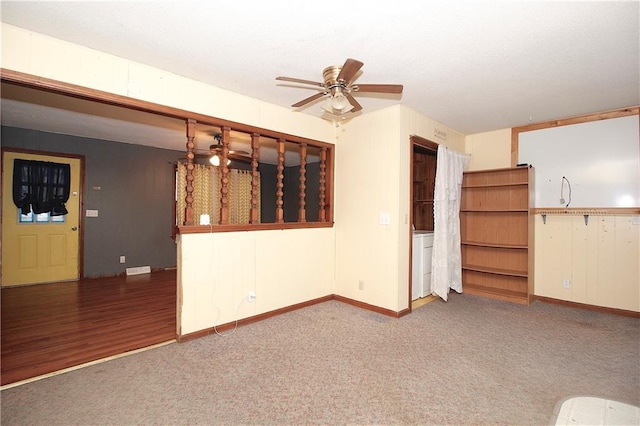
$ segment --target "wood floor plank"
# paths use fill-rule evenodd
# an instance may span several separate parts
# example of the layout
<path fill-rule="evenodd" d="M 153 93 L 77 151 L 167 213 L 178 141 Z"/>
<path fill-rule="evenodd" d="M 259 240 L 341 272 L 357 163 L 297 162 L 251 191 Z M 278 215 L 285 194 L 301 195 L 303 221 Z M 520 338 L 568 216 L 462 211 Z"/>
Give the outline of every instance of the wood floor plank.
<path fill-rule="evenodd" d="M 8 384 L 171 340 L 176 338 L 176 270 L 169 270 L 131 277 L 119 276 L 28 286 L 1 288 L 1 385 Z"/>

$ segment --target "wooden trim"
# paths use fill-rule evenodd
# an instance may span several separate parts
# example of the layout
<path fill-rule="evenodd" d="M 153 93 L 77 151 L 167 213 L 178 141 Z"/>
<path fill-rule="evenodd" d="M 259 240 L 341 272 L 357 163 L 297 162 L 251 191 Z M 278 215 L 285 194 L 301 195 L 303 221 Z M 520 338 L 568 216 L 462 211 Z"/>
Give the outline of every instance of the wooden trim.
<path fill-rule="evenodd" d="M 534 300 L 546 303 L 555 304 L 575 308 L 603 313 L 612 314 L 636 318 L 640 318 L 640 312 L 620 309 L 607 307 L 603 307 L 599 306 L 568 301 L 557 299 L 541 296 L 534 296 Z"/>
<path fill-rule="evenodd" d="M 542 129 L 589 122 L 635 115 L 640 115 L 640 106 L 635 106 L 590 114 L 531 124 L 512 128 L 511 147 L 511 167 L 517 166 L 519 145 L 519 134 L 523 132 L 538 130 Z"/>
<path fill-rule="evenodd" d="M 265 136 L 276 139 L 283 139 L 287 141 L 299 143 L 306 143 L 312 146 L 334 148 L 334 144 L 261 128 L 189 111 L 102 91 L 20 72 L 0 67 L 0 81 L 27 87 L 101 103 L 165 116 L 182 120 L 193 119 L 199 123 L 219 127 L 227 126 L 236 131 L 247 133 L 259 133 Z"/>
<path fill-rule="evenodd" d="M 410 312 L 410 309 L 408 309 L 398 312 L 390 310 L 348 298 L 334 294 L 333 299 L 350 305 L 374 312 L 387 316 L 397 318 Z"/>
<path fill-rule="evenodd" d="M 334 189 L 335 175 L 335 149 L 328 150 L 329 155 L 327 158 L 327 170 L 331 173 L 327 173 L 326 178 L 326 191 L 329 196 L 324 198 L 327 203 L 325 207 L 326 213 L 326 220 L 333 223 L 334 219 L 334 197 L 335 193 Z"/>
<path fill-rule="evenodd" d="M 518 163 L 519 150 L 519 133 L 512 128 L 511 138 L 510 159 L 510 167 L 516 167 Z"/>
<path fill-rule="evenodd" d="M 321 148 L 320 154 L 319 177 L 319 208 L 318 219 L 321 223 L 326 221 L 326 172 L 327 150 L 326 148 Z"/>
<path fill-rule="evenodd" d="M 506 167 L 502 168 L 495 168 L 489 169 L 471 170 L 463 172 L 468 175 L 480 174 L 485 173 L 490 171 L 493 172 L 509 171 L 513 170 L 513 167 Z M 499 186 L 514 185 L 527 185 L 528 183 L 525 179 L 521 182 L 511 182 L 500 184 L 495 184 Z M 470 187 L 474 187 L 469 185 L 463 184 L 463 187 L 467 188 Z M 490 185 L 481 184 L 483 185 L 476 185 L 479 187 L 485 187 Z M 523 167 L 527 167 L 532 168 L 531 164 L 526 166 L 521 166 L 517 168 Z"/>
<path fill-rule="evenodd" d="M 79 190 L 79 221 L 78 262 L 78 279 L 84 279 L 84 246 L 85 212 L 84 198 L 85 178 L 85 165 L 86 159 L 84 155 L 78 154 L 58 152 L 44 151 L 29 149 L 6 147 L 0 147 L 0 171 L 4 172 L 4 152 L 12 152 L 39 155 L 78 159 L 80 163 Z M 2 212 L 2 207 L 0 203 L 0 215 Z M 11 194 L 3 194 L 3 196 L 11 196 Z"/>
<path fill-rule="evenodd" d="M 406 309 L 399 312 L 389 310 L 333 294 L 292 305 L 250 317 L 201 330 L 176 337 L 178 343 L 183 343 L 214 334 L 228 332 L 238 327 L 261 321 L 272 317 L 294 311 L 299 309 L 333 300 L 361 308 L 387 316 L 398 318 L 411 313 L 411 309 Z"/>
<path fill-rule="evenodd" d="M 194 178 L 193 171 L 195 167 L 194 164 L 195 152 L 194 154 L 195 143 L 194 145 L 196 121 L 192 119 L 186 119 L 186 156 L 187 160 L 186 169 L 185 208 L 184 225 L 194 225 L 193 198 L 193 190 L 194 192 L 193 182 Z"/>
<path fill-rule="evenodd" d="M 299 157 L 300 155 L 299 180 L 299 184 L 298 188 L 299 194 L 298 207 L 299 205 L 298 214 L 298 222 L 302 223 L 306 222 L 306 178 L 307 156 L 307 144 L 300 144 Z"/>
<path fill-rule="evenodd" d="M 248 231 L 264 229 L 284 229 L 322 227 L 333 226 L 333 207 L 334 197 L 333 188 L 334 182 L 335 144 L 256 127 L 180 109 L 123 96 L 98 90 L 11 70 L 4 68 L 0 68 L 0 81 L 38 90 L 54 93 L 86 100 L 178 119 L 222 128 L 226 127 L 235 131 L 251 134 L 257 134 L 280 141 L 307 145 L 320 148 L 327 158 L 324 164 L 325 173 L 324 194 L 320 217 L 323 224 L 319 226 L 312 221 L 310 226 L 306 224 L 291 226 L 281 223 L 275 228 L 259 226 L 263 224 L 244 225 L 240 227 L 225 229 L 223 231 Z M 182 224 L 172 227 L 172 233 L 192 233 L 206 232 L 196 228 L 190 232 Z M 195 218 L 191 218 L 195 227 Z"/>
<path fill-rule="evenodd" d="M 265 320 L 272 317 L 304 308 L 310 306 L 328 301 L 333 300 L 333 295 L 330 295 L 315 299 L 285 307 L 257 315 L 209 328 L 184 335 L 179 335 L 176 340 L 180 343 L 186 342 L 213 334 L 227 332 L 238 327 Z"/>
<path fill-rule="evenodd" d="M 419 145 L 419 146 L 428 150 L 433 151 L 437 153 L 439 145 L 438 143 L 432 141 L 416 135 L 410 135 L 410 141 L 413 149 L 413 145 Z"/>
<path fill-rule="evenodd" d="M 284 223 L 284 219 L 283 214 L 284 213 L 283 206 L 284 203 L 283 198 L 284 194 L 283 189 L 284 189 L 285 149 L 285 141 L 281 139 L 277 142 L 277 169 L 276 200 L 276 212 L 275 217 L 276 223 Z"/>
<path fill-rule="evenodd" d="M 634 115 L 638 115 L 640 110 L 639 105 L 634 107 L 631 107 L 596 113 L 543 122 L 512 128 L 518 132 L 523 132 L 537 130 L 554 127 L 558 127 L 566 125 L 578 124 L 595 121 L 617 118 Z"/>
<path fill-rule="evenodd" d="M 332 222 L 307 222 L 303 223 L 293 222 L 284 222 L 280 223 L 269 223 L 247 224 L 212 225 L 178 226 L 178 234 L 185 234 L 213 233 L 224 232 L 236 232 L 247 231 L 270 230 L 298 229 L 319 228 L 331 228 L 335 224 Z"/>
<path fill-rule="evenodd" d="M 588 207 L 576 207 L 572 208 L 532 208 L 532 214 L 566 215 L 636 215 L 640 214 L 640 207 L 620 208 L 616 208 L 608 207 L 604 208 Z"/>
<path fill-rule="evenodd" d="M 258 183 L 260 176 L 258 169 L 259 163 L 259 139 L 260 135 L 254 132 L 251 136 L 251 196 L 250 219 L 250 224 L 254 225 L 260 223 L 257 194 L 259 193 L 258 187 Z"/>
<path fill-rule="evenodd" d="M 220 181 L 221 186 L 220 193 L 220 216 L 219 225 L 229 225 L 229 178 L 230 170 L 227 163 L 229 154 L 230 132 L 230 127 L 222 127 L 221 132 L 221 139 L 222 149 L 220 163 L 220 170 L 221 174 Z"/>

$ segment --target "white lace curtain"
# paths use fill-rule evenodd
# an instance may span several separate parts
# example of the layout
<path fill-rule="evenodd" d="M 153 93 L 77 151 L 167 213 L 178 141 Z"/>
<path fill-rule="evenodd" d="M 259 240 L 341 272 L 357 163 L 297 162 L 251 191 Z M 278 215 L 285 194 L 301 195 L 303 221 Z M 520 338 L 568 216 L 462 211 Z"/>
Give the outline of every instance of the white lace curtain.
<path fill-rule="evenodd" d="M 220 168 L 206 165 L 196 164 L 193 173 L 193 207 L 195 222 L 199 223 L 200 214 L 208 214 L 210 218 L 210 223 L 215 224 L 219 223 L 220 217 L 220 182 L 221 172 Z M 231 169 L 229 173 L 228 195 L 229 203 L 229 224 L 248 224 L 250 219 L 251 199 L 251 182 L 252 176 L 251 171 Z M 183 224 L 184 220 L 186 188 L 186 163 L 178 163 L 178 175 L 176 192 L 177 196 L 176 203 L 176 214 L 177 224 Z M 260 216 L 260 183 L 258 179 L 257 193 L 258 219 Z"/>
<path fill-rule="evenodd" d="M 470 155 L 459 153 L 439 144 L 438 150 L 434 197 L 434 239 L 432 255 L 432 267 L 431 292 L 446 301 L 450 288 L 462 294 L 462 277 L 460 227 L 459 213 L 460 209 L 461 189 L 463 173 L 468 164 Z"/>

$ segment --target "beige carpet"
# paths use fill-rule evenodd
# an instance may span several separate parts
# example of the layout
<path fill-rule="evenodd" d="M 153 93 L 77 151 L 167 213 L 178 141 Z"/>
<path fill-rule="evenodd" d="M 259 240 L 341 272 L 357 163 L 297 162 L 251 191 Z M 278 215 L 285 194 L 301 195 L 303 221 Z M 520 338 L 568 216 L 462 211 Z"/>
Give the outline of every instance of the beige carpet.
<path fill-rule="evenodd" d="M 438 299 L 398 320 L 335 301 L 322 303 L 240 328 L 228 338 L 215 335 L 181 344 L 173 344 L 1 391 L 1 425 L 236 425 L 241 424 L 280 425 L 399 425 L 403 424 L 438 425 L 549 425 L 557 402 L 576 395 L 588 395 L 635 406 L 640 406 L 640 319 L 598 313 L 536 302 L 529 307 L 467 295 L 452 294 L 446 303 Z"/>

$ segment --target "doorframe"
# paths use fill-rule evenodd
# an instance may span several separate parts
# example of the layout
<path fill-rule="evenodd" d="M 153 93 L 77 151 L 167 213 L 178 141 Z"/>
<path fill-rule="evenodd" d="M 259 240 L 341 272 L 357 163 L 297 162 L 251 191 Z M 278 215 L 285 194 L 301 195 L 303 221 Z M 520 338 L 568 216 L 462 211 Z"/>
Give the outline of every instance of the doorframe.
<path fill-rule="evenodd" d="M 78 279 L 84 278 L 84 227 L 85 223 L 84 204 L 85 163 L 85 155 L 58 152 L 34 150 L 35 149 L 26 149 L 10 147 L 2 147 L 0 150 L 0 170 L 4 173 L 4 156 L 5 152 L 9 152 L 56 157 L 75 159 L 79 160 L 80 164 L 79 189 L 79 207 L 78 218 L 79 222 L 78 247 Z M 4 215 L 2 208 L 2 203 L 0 203 L 0 216 Z M 0 197 L 11 196 L 11 194 L 3 194 Z M 2 238 L 0 237 L 0 243 Z"/>
<path fill-rule="evenodd" d="M 414 194 L 413 190 L 414 168 L 414 151 L 415 147 L 434 152 L 437 158 L 437 153 L 439 144 L 437 143 L 417 135 L 410 135 L 410 163 L 409 167 L 410 175 L 410 187 L 409 192 L 410 196 L 409 223 L 409 267 L 408 300 L 409 312 L 412 312 L 413 267 L 413 235 L 414 211 L 413 206 Z"/>

